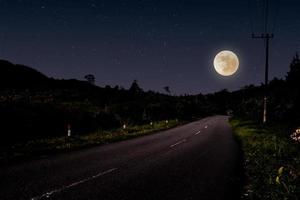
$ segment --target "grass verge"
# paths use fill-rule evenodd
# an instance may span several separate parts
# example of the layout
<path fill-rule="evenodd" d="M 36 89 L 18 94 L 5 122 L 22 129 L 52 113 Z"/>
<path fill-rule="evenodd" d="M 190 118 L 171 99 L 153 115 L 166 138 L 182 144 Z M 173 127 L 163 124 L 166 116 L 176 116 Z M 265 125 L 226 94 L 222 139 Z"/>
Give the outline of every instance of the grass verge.
<path fill-rule="evenodd" d="M 97 131 L 89 134 L 83 135 L 79 135 L 68 138 L 64 136 L 60 137 L 51 138 L 35 140 L 24 143 L 14 145 L 8 148 L 1 150 L 0 155 L 0 163 L 4 163 L 13 161 L 17 161 L 25 159 L 32 157 L 38 157 L 62 152 L 66 152 L 81 149 L 98 145 L 120 141 L 142 136 L 150 134 L 155 132 L 164 130 L 172 128 L 182 124 L 182 123 L 177 120 L 169 120 L 168 123 L 162 121 L 151 124 L 135 126 L 129 126 L 125 129 L 118 129 L 106 131 L 102 130 Z"/>
<path fill-rule="evenodd" d="M 241 199 L 253 200 L 259 199 L 268 200 L 266 199 L 275 200 L 296 200 L 300 198 L 300 150 L 300 144 L 297 144 L 289 138 L 290 133 L 284 133 L 282 128 L 278 127 L 263 127 L 250 121 L 235 119 L 231 119 L 230 122 L 234 130 L 236 136 L 241 144 L 242 149 L 244 153 L 244 167 L 246 179 Z"/>

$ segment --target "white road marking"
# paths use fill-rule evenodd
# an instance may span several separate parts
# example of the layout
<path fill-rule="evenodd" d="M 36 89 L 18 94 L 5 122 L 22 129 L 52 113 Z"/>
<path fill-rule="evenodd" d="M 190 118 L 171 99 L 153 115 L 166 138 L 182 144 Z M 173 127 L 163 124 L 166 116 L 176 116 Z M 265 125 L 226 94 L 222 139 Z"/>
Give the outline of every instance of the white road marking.
<path fill-rule="evenodd" d="M 180 144 L 187 141 L 185 140 L 187 139 L 184 139 L 170 146 L 171 148 Z"/>
<path fill-rule="evenodd" d="M 201 131 L 199 131 L 194 134 L 195 135 L 197 135 L 201 133 Z"/>
<path fill-rule="evenodd" d="M 69 185 L 63 186 L 60 188 L 50 191 L 39 196 L 37 196 L 30 199 L 32 200 L 39 200 L 44 198 L 48 198 L 52 195 L 56 193 L 58 193 L 70 188 L 86 182 L 97 178 L 101 176 L 105 175 L 114 171 L 118 169 L 119 168 L 114 168 L 101 172 L 97 174 L 86 178 L 79 181 L 73 183 Z"/>

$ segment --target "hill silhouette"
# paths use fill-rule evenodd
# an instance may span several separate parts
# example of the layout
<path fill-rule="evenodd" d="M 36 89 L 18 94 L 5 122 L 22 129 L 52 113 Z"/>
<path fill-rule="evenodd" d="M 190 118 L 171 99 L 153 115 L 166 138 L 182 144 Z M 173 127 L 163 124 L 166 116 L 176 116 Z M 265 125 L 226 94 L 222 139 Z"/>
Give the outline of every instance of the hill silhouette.
<path fill-rule="evenodd" d="M 34 69 L 31 68 L 23 65 L 13 64 L 11 62 L 4 60 L 0 60 L 0 85 L 1 89 L 18 88 L 27 88 L 38 87 L 42 85 L 44 85 L 48 83 L 50 79 L 48 77 Z"/>
<path fill-rule="evenodd" d="M 57 89 L 61 89 L 65 88 L 83 90 L 87 88 L 100 89 L 100 87 L 94 86 L 90 84 L 86 81 L 82 81 L 74 79 L 66 80 L 60 80 L 49 78 L 45 75 L 38 71 L 28 66 L 18 64 L 14 64 L 8 61 L 4 60 L 0 60 L 0 89 Z"/>

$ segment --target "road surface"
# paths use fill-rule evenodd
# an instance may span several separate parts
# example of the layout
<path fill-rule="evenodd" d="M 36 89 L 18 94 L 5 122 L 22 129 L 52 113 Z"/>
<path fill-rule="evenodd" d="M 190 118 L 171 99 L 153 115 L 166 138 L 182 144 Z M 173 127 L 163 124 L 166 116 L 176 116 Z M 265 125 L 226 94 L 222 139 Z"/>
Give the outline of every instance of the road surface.
<path fill-rule="evenodd" d="M 208 200 L 221 199 L 235 199 L 239 194 L 239 182 L 237 177 L 239 169 L 239 153 L 238 146 L 232 135 L 232 131 L 228 123 L 228 118 L 223 116 L 210 117 L 172 129 L 134 139 L 73 152 L 49 157 L 23 163 L 0 167 L 0 199 L 22 199 L 26 200 L 53 199 L 85 199 L 110 200 L 137 199 L 141 200 L 194 199 Z"/>

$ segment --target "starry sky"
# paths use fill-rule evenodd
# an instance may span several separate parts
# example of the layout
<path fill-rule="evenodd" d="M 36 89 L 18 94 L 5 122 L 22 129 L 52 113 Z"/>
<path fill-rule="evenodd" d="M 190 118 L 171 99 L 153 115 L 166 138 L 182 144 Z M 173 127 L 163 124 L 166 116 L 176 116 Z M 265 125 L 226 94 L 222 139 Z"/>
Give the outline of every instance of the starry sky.
<path fill-rule="evenodd" d="M 50 77 L 67 79 L 74 78 L 82 80 L 85 74 L 94 74 L 96 78 L 96 84 L 100 86 L 111 85 L 118 85 L 128 88 L 134 79 L 138 80 L 140 86 L 145 90 L 151 90 L 163 92 L 163 87 L 169 86 L 172 94 L 192 94 L 216 92 L 222 89 L 235 90 L 249 84 L 259 84 L 264 81 L 264 41 L 260 39 L 251 39 L 251 33 L 262 33 L 264 29 L 264 0 L 0 0 L 0 59 L 5 59 L 15 63 L 25 64 L 38 70 Z M 299 50 L 300 40 L 300 2 L 296 0 L 271 0 L 269 7 L 268 24 L 267 31 L 276 34 L 270 45 L 270 77 L 284 77 L 292 57 Z M 213 58 L 219 51 L 225 49 L 234 51 L 240 59 L 240 68 L 235 75 L 228 77 L 223 77 L 217 74 L 213 67 Z"/>

